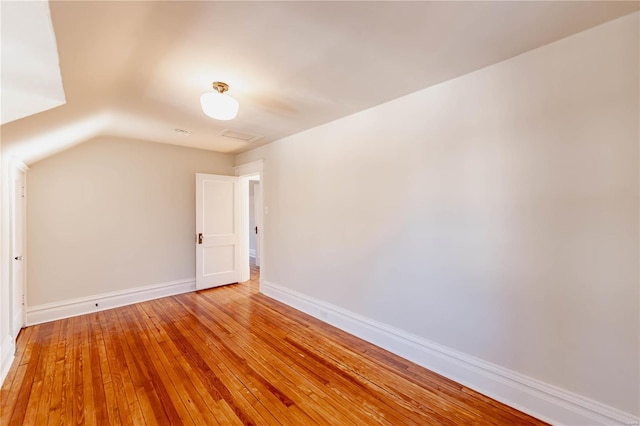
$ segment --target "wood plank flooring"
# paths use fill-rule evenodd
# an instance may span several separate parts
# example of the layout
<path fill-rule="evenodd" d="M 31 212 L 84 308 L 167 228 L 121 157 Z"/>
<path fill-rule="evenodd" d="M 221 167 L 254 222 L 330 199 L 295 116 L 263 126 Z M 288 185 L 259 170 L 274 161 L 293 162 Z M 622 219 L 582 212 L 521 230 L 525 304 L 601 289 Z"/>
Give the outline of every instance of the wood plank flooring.
<path fill-rule="evenodd" d="M 26 328 L 18 340 L 18 353 L 0 394 L 1 425 L 57 425 L 61 424 L 114 425 L 198 424 L 205 425 L 415 425 L 503 424 L 538 425 L 543 423 L 394 355 L 272 300 L 258 293 L 257 269 L 253 268 L 251 282 L 150 301 L 139 304 Z"/>

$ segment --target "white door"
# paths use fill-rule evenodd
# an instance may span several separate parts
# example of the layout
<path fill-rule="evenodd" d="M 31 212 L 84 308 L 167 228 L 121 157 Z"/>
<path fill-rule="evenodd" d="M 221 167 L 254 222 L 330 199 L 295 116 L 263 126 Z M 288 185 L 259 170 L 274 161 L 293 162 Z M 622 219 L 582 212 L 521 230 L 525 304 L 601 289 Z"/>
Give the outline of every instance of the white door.
<path fill-rule="evenodd" d="M 261 183 L 257 182 L 254 186 L 254 212 L 255 218 L 254 218 L 256 226 L 255 228 L 256 236 L 256 249 L 255 260 L 256 266 L 260 267 L 260 259 L 261 255 L 260 250 L 260 245 L 262 229 L 262 225 L 260 221 L 261 216 L 259 211 L 262 207 L 262 196 Z"/>
<path fill-rule="evenodd" d="M 199 290 L 238 282 L 240 277 L 240 265 L 239 252 L 240 194 L 238 177 L 203 174 L 196 174 L 196 288 Z"/>
<path fill-rule="evenodd" d="M 12 274 L 12 334 L 15 339 L 21 329 L 25 324 L 24 289 L 25 267 L 24 269 L 25 225 L 25 175 L 23 171 L 19 170 L 15 170 L 15 177 L 12 198 L 12 218 L 11 222 L 12 242 L 12 266 L 11 270 Z"/>

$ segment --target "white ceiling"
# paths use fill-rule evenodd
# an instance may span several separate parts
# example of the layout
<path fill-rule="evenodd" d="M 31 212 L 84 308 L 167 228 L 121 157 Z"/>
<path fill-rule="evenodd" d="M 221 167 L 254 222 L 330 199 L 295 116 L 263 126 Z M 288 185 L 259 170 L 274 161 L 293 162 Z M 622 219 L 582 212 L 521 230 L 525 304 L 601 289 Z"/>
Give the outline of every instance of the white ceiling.
<path fill-rule="evenodd" d="M 65 103 L 65 98 L 59 66 L 55 37 L 51 21 L 48 4 L 44 2 L 5 2 L 0 3 L 0 27 L 2 31 L 1 44 L 3 61 L 0 70 L 0 78 L 2 90 L 0 114 L 0 123 L 3 124 L 47 110 Z"/>
<path fill-rule="evenodd" d="M 353 113 L 495 63 L 639 9 L 639 2 L 300 2 L 54 2 L 50 4 L 67 104 L 2 126 L 2 143 L 16 148 L 16 152 L 29 163 L 98 135 L 116 135 L 224 152 L 240 152 Z M 210 119 L 200 110 L 199 98 L 216 79 L 230 84 L 229 94 L 240 101 L 239 117 L 227 123 Z M 226 128 L 265 136 L 253 144 L 222 137 L 218 134 Z M 174 127 L 192 131 L 188 138 L 173 132 Z"/>

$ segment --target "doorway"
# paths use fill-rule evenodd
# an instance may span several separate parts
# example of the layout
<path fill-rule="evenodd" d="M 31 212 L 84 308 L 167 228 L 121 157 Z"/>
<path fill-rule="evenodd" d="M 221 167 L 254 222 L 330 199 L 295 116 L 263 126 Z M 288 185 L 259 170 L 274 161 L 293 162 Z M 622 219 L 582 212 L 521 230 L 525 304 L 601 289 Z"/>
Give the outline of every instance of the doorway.
<path fill-rule="evenodd" d="M 260 205 L 260 183 L 259 176 L 251 176 L 248 183 L 249 185 L 249 257 L 258 268 L 260 265 L 260 257 L 259 240 L 261 236 L 258 222 L 256 205 Z"/>
<path fill-rule="evenodd" d="M 251 281 L 259 284 L 261 259 L 262 257 L 261 245 L 262 235 L 262 194 L 261 177 L 259 173 L 239 177 L 240 178 L 241 198 L 242 196 L 241 205 L 246 208 L 241 209 L 242 218 L 241 222 L 245 232 L 242 238 L 242 245 L 246 247 L 246 250 L 241 251 L 243 270 L 242 281 Z"/>
<path fill-rule="evenodd" d="M 265 276 L 266 259 L 265 254 L 265 244 L 264 217 L 268 212 L 264 199 L 264 187 L 263 160 L 259 160 L 244 164 L 236 167 L 236 174 L 239 178 L 240 188 L 240 206 L 241 248 L 240 252 L 241 272 L 241 282 L 251 281 L 258 285 Z"/>
<path fill-rule="evenodd" d="M 26 174 L 28 167 L 18 160 L 11 161 L 10 174 L 11 178 L 10 213 L 10 240 L 11 253 L 10 258 L 11 290 L 11 334 L 14 340 L 25 325 L 26 303 L 26 253 Z"/>
<path fill-rule="evenodd" d="M 257 206 L 261 206 L 261 196 L 260 175 L 248 176 L 249 216 L 248 214 L 249 227 L 248 231 L 249 237 L 249 252 L 250 274 L 250 281 L 259 283 L 260 271 L 260 249 L 261 229 L 260 220 L 258 217 L 258 210 Z"/>

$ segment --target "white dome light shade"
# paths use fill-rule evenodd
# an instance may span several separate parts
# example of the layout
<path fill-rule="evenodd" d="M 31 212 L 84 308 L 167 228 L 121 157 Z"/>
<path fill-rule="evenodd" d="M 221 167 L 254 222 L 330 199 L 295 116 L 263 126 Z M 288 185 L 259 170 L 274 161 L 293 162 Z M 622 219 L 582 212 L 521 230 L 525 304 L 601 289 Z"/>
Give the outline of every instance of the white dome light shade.
<path fill-rule="evenodd" d="M 200 99 L 202 109 L 205 114 L 210 117 L 219 120 L 230 120 L 236 117 L 239 108 L 239 104 L 237 100 L 225 94 L 216 92 L 210 92 L 202 95 Z"/>

